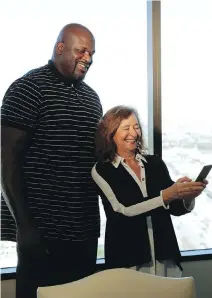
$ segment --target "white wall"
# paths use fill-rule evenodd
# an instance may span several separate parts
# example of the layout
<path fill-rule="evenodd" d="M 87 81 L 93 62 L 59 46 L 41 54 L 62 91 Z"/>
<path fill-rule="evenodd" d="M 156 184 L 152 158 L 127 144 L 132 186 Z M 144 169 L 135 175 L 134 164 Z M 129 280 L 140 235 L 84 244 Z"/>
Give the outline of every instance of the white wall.
<path fill-rule="evenodd" d="M 184 272 L 183 276 L 193 276 L 195 280 L 196 290 L 197 294 L 197 298 L 211 298 L 212 296 L 212 260 L 208 260 L 210 261 L 201 261 L 189 262 L 183 263 Z M 6 280 L 1 282 L 2 291 L 1 298 L 15 298 L 15 280 Z"/>
<path fill-rule="evenodd" d="M 212 260 L 207 260 L 209 261 L 198 261 L 182 263 L 183 268 L 184 268 L 183 276 L 193 276 L 195 280 L 195 284 L 196 288 L 197 298 L 212 298 Z"/>

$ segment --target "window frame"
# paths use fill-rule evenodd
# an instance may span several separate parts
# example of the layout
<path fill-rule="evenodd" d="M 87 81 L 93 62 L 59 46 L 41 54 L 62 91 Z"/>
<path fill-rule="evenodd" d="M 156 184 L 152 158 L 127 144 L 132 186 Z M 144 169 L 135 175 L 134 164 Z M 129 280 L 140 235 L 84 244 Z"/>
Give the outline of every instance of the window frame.
<path fill-rule="evenodd" d="M 181 263 L 192 262 L 190 261 L 195 261 L 212 260 L 212 249 L 204 249 L 200 250 L 193 250 L 185 251 L 181 252 Z M 12 267 L 10 268 L 5 268 L 1 269 L 1 280 L 9 280 L 16 279 L 16 267 Z M 96 272 L 101 271 L 106 269 L 105 264 L 104 258 L 100 258 L 102 259 L 97 259 L 96 268 Z"/>

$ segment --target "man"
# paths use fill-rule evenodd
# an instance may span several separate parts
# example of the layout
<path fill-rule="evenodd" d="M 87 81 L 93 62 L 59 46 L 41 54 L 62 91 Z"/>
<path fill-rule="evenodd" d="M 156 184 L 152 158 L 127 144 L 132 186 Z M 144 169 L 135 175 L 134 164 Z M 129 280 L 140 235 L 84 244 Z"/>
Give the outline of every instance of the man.
<path fill-rule="evenodd" d="M 93 273 L 95 268 L 100 225 L 98 199 L 92 180 L 90 172 L 94 162 L 94 136 L 97 124 L 102 115 L 102 107 L 97 95 L 83 80 L 92 62 L 93 55 L 95 51 L 95 41 L 91 32 L 83 26 L 78 24 L 68 24 L 61 30 L 54 48 L 52 58 L 47 65 L 31 71 L 14 82 L 7 91 L 3 100 L 2 109 L 2 190 L 4 199 L 15 221 L 17 230 L 17 246 L 18 256 L 16 298 L 36 298 L 36 287 L 70 282 Z M 2 222 L 2 240 L 11 240 L 16 241 L 14 230 L 7 226 L 12 223 L 3 203 Z"/>

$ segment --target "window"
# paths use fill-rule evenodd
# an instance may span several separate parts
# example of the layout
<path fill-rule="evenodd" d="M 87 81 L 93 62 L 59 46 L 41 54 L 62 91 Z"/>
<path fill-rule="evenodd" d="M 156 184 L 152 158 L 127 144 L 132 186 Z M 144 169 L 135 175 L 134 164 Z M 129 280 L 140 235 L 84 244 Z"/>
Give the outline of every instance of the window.
<path fill-rule="evenodd" d="M 38 0 L 34 2 L 23 0 L 16 1 L 12 0 L 7 1 L 3 0 L 0 18 L 0 27 L 6 29 L 1 31 L 1 37 L 4 44 L 0 49 L 2 58 L 1 70 L 2 71 L 0 97 L 2 98 L 6 90 L 13 81 L 31 69 L 41 66 L 46 64 L 52 53 L 53 47 L 60 29 L 67 23 L 75 22 L 80 23 L 88 27 L 93 33 L 96 39 L 96 53 L 94 57 L 94 63 L 89 72 L 86 78 L 86 82 L 97 91 L 102 101 L 104 112 L 115 105 L 122 104 L 131 105 L 138 109 L 143 127 L 147 144 L 147 77 L 146 6 L 146 1 L 135 0 L 131 1 L 115 1 L 109 0 L 104 2 L 92 0 L 91 1 L 81 0 L 80 5 L 73 1 L 67 0 L 60 1 L 60 7 L 57 2 L 53 2 Z M 15 247 L 15 243 L 1 242 L 1 267 L 9 267 L 16 266 L 17 262 Z M 101 202 L 101 236 L 99 240 L 99 244 L 98 257 L 104 257 L 104 239 L 105 217 Z"/>
<path fill-rule="evenodd" d="M 211 60 L 212 47 L 210 39 L 212 28 L 212 21 L 211 17 L 212 5 L 211 0 L 195 1 L 191 0 L 183 1 L 173 1 L 163 0 L 161 3 L 161 42 L 162 56 L 161 60 L 162 90 L 162 146 L 163 158 L 168 166 L 171 175 L 174 180 L 180 177 L 185 176 L 195 179 L 204 165 L 212 164 L 212 136 L 211 103 L 212 94 L 211 87 L 211 80 L 212 58 Z M 186 250 L 207 249 L 212 248 L 212 221 L 211 217 L 212 207 L 212 171 L 208 177 L 210 183 L 202 195 L 196 199 L 196 205 L 195 209 L 192 213 L 178 218 L 172 217 L 179 244 L 181 251 Z"/>

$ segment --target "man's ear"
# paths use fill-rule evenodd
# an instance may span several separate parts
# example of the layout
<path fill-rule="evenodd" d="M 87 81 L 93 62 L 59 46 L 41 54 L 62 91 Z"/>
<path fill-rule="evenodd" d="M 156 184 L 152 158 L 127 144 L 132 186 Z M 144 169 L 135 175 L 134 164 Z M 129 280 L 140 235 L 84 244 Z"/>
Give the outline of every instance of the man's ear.
<path fill-rule="evenodd" d="M 62 55 L 64 49 L 64 45 L 65 46 L 63 42 L 58 42 L 56 46 L 56 52 L 58 55 Z"/>

